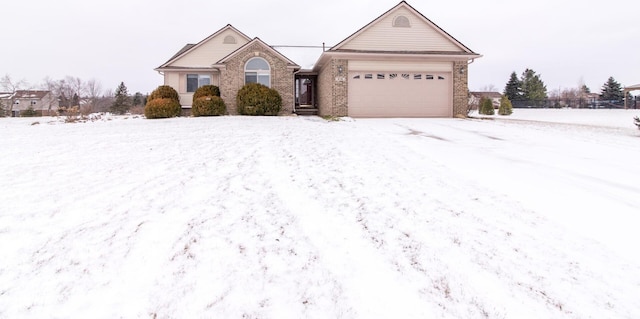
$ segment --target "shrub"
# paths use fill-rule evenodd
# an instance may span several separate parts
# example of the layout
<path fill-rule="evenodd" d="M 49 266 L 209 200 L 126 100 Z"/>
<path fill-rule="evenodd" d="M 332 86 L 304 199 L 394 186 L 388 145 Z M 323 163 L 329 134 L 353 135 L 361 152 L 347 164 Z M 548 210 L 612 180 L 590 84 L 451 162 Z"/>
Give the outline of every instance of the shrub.
<path fill-rule="evenodd" d="M 194 102 L 199 98 L 209 96 L 215 96 L 220 97 L 220 92 L 218 87 L 214 85 L 206 85 L 199 87 L 194 93 L 193 98 L 193 102 Z"/>
<path fill-rule="evenodd" d="M 144 110 L 144 114 L 146 118 L 150 119 L 163 118 L 168 118 L 175 117 L 179 116 L 181 112 L 181 108 L 180 104 L 177 100 L 170 98 L 155 98 L 149 100 L 146 105 Z"/>
<path fill-rule="evenodd" d="M 639 117 L 635 117 L 634 119 L 634 123 L 638 128 L 639 130 L 640 128 L 640 119 Z"/>
<path fill-rule="evenodd" d="M 503 95 L 501 99 L 499 108 L 498 113 L 500 115 L 507 116 L 505 115 L 510 115 L 513 113 L 513 109 L 511 101 L 510 101 L 506 95 Z"/>
<path fill-rule="evenodd" d="M 482 97 L 479 104 L 479 113 L 483 115 L 494 115 L 495 111 L 491 99 L 485 98 L 487 97 Z"/>
<path fill-rule="evenodd" d="M 147 102 L 148 102 L 155 99 L 172 99 L 179 102 L 179 96 L 176 90 L 170 86 L 166 85 L 161 85 L 163 86 L 160 86 L 156 89 L 150 94 Z"/>
<path fill-rule="evenodd" d="M 20 116 L 23 117 L 34 117 L 38 114 L 37 113 L 32 107 L 30 107 L 25 110 L 20 112 Z"/>
<path fill-rule="evenodd" d="M 282 100 L 280 94 L 274 89 L 269 88 L 261 84 L 255 83 L 249 83 L 244 86 L 238 91 L 236 99 L 238 113 L 242 115 L 276 115 L 279 113 L 282 106 Z"/>
<path fill-rule="evenodd" d="M 196 117 L 201 116 L 218 116 L 226 114 L 226 106 L 224 102 L 221 97 L 215 96 L 203 96 L 193 101 L 192 107 L 192 116 Z"/>

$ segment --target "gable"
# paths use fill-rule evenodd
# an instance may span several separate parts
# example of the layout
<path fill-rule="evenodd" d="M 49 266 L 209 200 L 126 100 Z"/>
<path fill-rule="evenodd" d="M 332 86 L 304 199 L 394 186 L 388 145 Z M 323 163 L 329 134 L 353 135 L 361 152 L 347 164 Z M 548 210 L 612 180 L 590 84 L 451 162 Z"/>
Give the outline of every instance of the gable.
<path fill-rule="evenodd" d="M 226 56 L 218 61 L 216 65 L 221 66 L 231 60 L 235 57 L 244 53 L 248 51 L 255 51 L 257 47 L 260 48 L 266 52 L 268 52 L 276 58 L 284 62 L 288 67 L 295 68 L 299 69 L 301 67 L 294 62 L 272 47 L 268 45 L 258 38 L 254 38 L 253 40 L 242 46 L 242 47 Z"/>
<path fill-rule="evenodd" d="M 332 50 L 364 51 L 423 52 L 456 52 L 473 53 L 406 3 L 402 1 L 400 4 L 386 13 L 336 46 Z"/>
<path fill-rule="evenodd" d="M 187 49 L 162 67 L 209 67 L 227 55 L 248 43 L 249 39 L 243 34 L 229 26 L 220 31 L 199 43 L 190 47 L 184 47 Z"/>

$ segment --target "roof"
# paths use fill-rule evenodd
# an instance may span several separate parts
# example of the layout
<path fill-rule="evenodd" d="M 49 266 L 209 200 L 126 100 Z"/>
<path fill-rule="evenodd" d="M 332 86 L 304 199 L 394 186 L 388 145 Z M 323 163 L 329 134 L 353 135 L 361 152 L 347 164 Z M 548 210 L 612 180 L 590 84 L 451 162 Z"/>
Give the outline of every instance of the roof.
<path fill-rule="evenodd" d="M 215 32 L 206 38 L 196 44 L 187 44 L 183 47 L 167 61 L 156 69 L 165 68 L 173 62 L 183 56 L 199 47 L 211 39 L 217 36 L 227 30 L 231 29 L 236 32 L 243 37 L 248 41 L 252 40 L 243 33 L 235 28 L 231 24 L 227 24 L 226 26 Z"/>
<path fill-rule="evenodd" d="M 624 90 L 630 91 L 635 90 L 640 90 L 640 84 L 635 84 L 637 85 L 632 85 L 624 88 Z"/>
<path fill-rule="evenodd" d="M 47 94 L 50 94 L 50 91 L 36 90 L 18 90 L 13 97 L 16 99 L 40 99 L 44 98 Z"/>
<path fill-rule="evenodd" d="M 243 50 L 248 47 L 255 44 L 262 46 L 283 60 L 286 61 L 289 67 L 300 68 L 297 64 L 272 47 L 268 45 L 260 39 L 256 37 L 252 40 L 231 53 L 217 62 L 216 65 L 220 65 L 225 63 L 236 55 Z"/>

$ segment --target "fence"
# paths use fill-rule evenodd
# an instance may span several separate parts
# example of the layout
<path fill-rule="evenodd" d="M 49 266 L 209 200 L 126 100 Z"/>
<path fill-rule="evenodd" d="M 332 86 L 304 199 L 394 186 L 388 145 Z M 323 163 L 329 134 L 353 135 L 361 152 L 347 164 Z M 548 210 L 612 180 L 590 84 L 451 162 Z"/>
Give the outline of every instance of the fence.
<path fill-rule="evenodd" d="M 588 108 L 595 109 L 599 108 L 608 109 L 619 109 L 624 108 L 624 101 L 608 100 L 573 99 L 553 98 L 539 101 L 521 100 L 517 100 L 511 101 L 514 108 L 565 108 L 563 107 L 572 108 Z M 640 108 L 640 101 L 636 99 L 628 101 L 627 108 L 635 109 Z"/>

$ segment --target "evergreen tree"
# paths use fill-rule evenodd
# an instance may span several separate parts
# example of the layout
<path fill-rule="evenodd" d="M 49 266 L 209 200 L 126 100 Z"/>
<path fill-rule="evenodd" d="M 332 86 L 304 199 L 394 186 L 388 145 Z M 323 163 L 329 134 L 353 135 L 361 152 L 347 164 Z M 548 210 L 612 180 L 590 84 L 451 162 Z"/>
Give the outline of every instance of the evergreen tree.
<path fill-rule="evenodd" d="M 522 100 L 522 84 L 520 80 L 519 80 L 515 71 L 511 73 L 510 78 L 505 87 L 503 94 L 505 96 L 510 100 Z"/>
<path fill-rule="evenodd" d="M 621 84 L 616 81 L 613 77 L 609 77 L 607 81 L 603 86 L 601 90 L 600 99 L 605 100 L 622 101 L 624 95 L 623 90 Z"/>
<path fill-rule="evenodd" d="M 127 112 L 131 106 L 131 100 L 126 87 L 122 81 L 117 88 L 115 94 L 115 99 L 109 111 L 116 114 L 123 114 Z"/>
<path fill-rule="evenodd" d="M 143 105 L 143 96 L 140 92 L 136 92 L 133 97 L 133 106 L 136 106 Z"/>
<path fill-rule="evenodd" d="M 584 94 L 588 94 L 592 92 L 590 90 L 584 83 L 580 89 L 580 92 Z"/>
<path fill-rule="evenodd" d="M 494 115 L 495 111 L 491 99 L 484 97 L 482 97 L 480 101 L 479 108 L 479 113 L 483 115 Z"/>
<path fill-rule="evenodd" d="M 639 117 L 635 117 L 634 119 L 634 123 L 638 128 L 639 130 L 640 128 L 640 119 Z"/>
<path fill-rule="evenodd" d="M 498 113 L 500 115 L 511 115 L 513 112 L 512 104 L 508 97 L 504 94 L 501 99 L 499 108 Z"/>
<path fill-rule="evenodd" d="M 532 69 L 527 69 L 523 72 L 521 81 L 522 83 L 522 90 L 523 98 L 529 101 L 540 102 L 544 101 L 547 97 L 547 91 L 546 87 L 543 82 L 538 75 Z"/>

